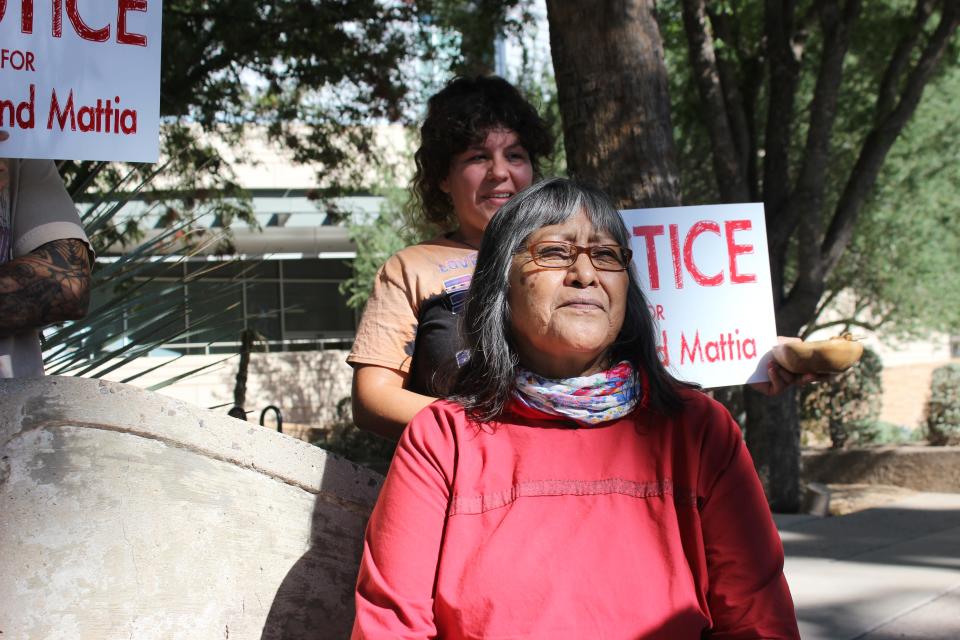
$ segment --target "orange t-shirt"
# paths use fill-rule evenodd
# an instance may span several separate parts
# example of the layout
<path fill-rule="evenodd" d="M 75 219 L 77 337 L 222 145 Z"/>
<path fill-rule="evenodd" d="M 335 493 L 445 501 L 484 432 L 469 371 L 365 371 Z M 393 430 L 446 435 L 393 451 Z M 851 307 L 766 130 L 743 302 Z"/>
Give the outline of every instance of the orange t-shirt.
<path fill-rule="evenodd" d="M 475 249 L 445 237 L 439 237 L 404 249 L 391 256 L 379 270 L 356 335 L 352 350 L 347 359 L 348 364 L 372 364 L 410 374 L 407 388 L 436 396 L 444 386 L 462 359 L 463 344 L 459 334 L 458 319 L 475 268 L 477 253 Z"/>

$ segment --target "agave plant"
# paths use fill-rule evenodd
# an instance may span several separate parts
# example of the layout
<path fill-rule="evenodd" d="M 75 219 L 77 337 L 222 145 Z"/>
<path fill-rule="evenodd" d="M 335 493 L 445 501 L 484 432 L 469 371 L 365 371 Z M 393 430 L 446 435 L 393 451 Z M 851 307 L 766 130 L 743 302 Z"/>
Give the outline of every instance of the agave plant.
<path fill-rule="evenodd" d="M 196 224 L 200 218 L 228 208 L 248 221 L 253 219 L 249 201 L 231 202 L 221 196 L 206 200 L 198 207 L 196 201 L 179 196 L 178 200 L 194 211 L 193 215 L 181 215 L 168 198 L 157 199 L 135 218 L 120 219 L 119 213 L 169 169 L 172 160 L 147 172 L 140 166 L 132 167 L 107 190 L 91 198 L 81 214 L 81 221 L 99 255 L 107 254 L 109 248 L 120 246 L 125 239 L 134 238 L 140 242 L 130 250 L 96 262 L 91 279 L 91 309 L 83 320 L 62 325 L 46 332 L 44 338 L 45 367 L 48 374 L 102 377 L 189 333 L 191 341 L 208 344 L 237 336 L 244 322 L 236 317 L 241 282 L 237 279 L 203 299 L 203 307 L 215 310 L 197 314 L 183 294 L 183 285 L 197 281 L 231 262 L 217 261 L 183 276 L 182 263 L 214 246 L 228 246 L 229 230 L 212 233 Z M 75 194 L 83 193 L 107 170 L 107 163 L 96 163 L 85 166 L 82 177 L 74 181 L 71 191 Z M 159 210 L 167 227 L 146 240 L 137 223 L 149 217 L 155 217 Z M 225 358 L 170 378 L 149 388 L 155 390 L 222 362 Z M 164 359 L 157 365 L 125 378 L 121 382 L 130 382 L 180 358 L 182 354 L 173 359 Z M 185 316 L 190 318 L 189 328 L 184 321 Z"/>

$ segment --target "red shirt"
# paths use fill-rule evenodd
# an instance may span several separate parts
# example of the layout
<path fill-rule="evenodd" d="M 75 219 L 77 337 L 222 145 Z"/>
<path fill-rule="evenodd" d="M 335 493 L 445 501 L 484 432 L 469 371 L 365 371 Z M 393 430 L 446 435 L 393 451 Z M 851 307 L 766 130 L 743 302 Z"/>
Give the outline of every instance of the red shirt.
<path fill-rule="evenodd" d="M 673 419 L 640 408 L 625 418 L 599 427 L 573 428 L 573 423 L 515 404 L 504 421 L 478 427 L 467 420 L 460 405 L 440 400 L 421 411 L 405 430 L 368 526 L 357 588 L 354 638 L 493 638 L 594 639 L 799 638 L 793 605 L 783 573 L 783 549 L 739 428 L 721 405 L 699 392 L 682 391 L 687 406 Z"/>

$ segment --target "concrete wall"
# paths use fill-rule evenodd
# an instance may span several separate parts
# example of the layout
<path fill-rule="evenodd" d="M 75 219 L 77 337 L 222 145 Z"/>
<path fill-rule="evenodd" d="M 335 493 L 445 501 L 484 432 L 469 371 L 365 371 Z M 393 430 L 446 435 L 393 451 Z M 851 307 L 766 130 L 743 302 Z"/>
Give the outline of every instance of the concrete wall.
<path fill-rule="evenodd" d="M 935 369 L 951 363 L 960 363 L 959 359 L 896 365 L 884 368 L 882 373 L 883 401 L 880 420 L 914 429 L 924 429 L 926 404 L 930 397 L 932 376 Z"/>
<path fill-rule="evenodd" d="M 126 385 L 78 378 L 50 378 L 35 380 L 0 380 L 0 630 L 5 638 L 269 639 L 340 638 L 347 636 L 353 613 L 352 590 L 361 549 L 363 527 L 379 490 L 380 476 L 287 436 Z"/>

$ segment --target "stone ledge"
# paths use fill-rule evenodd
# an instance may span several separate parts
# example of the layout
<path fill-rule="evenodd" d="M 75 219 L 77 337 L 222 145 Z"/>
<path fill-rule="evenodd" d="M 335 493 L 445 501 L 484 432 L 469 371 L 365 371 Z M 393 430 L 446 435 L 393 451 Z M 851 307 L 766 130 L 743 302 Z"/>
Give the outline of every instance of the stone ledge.
<path fill-rule="evenodd" d="M 0 505 L 0 632 L 10 638 L 250 638 L 295 640 L 347 637 L 352 622 L 354 586 L 366 520 L 382 481 L 377 474 L 293 438 L 127 385 L 87 379 L 50 377 L 30 380 L 0 380 Z"/>
<path fill-rule="evenodd" d="M 960 493 L 960 447 L 892 446 L 843 450 L 805 450 L 802 459 L 802 473 L 804 481 L 828 484 L 864 484 L 889 485 L 927 492 Z"/>

